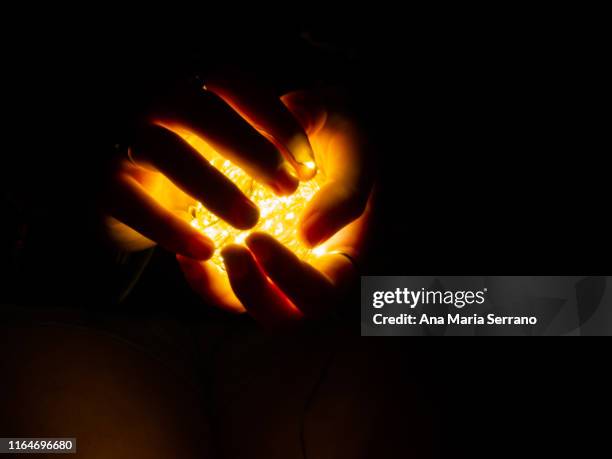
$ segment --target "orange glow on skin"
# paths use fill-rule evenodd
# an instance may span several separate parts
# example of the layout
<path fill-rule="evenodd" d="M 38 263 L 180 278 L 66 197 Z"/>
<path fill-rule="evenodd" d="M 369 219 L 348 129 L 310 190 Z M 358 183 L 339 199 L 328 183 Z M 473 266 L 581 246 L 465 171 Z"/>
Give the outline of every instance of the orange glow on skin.
<path fill-rule="evenodd" d="M 303 244 L 298 236 L 298 225 L 299 217 L 308 203 L 326 180 L 322 170 L 309 181 L 301 182 L 298 188 L 292 195 L 279 197 L 263 185 L 257 182 L 238 167 L 212 150 L 208 145 L 196 136 L 181 132 L 181 136 L 205 156 L 211 164 L 237 185 L 242 192 L 257 205 L 260 211 L 260 219 L 254 227 L 248 230 L 240 230 L 233 227 L 212 213 L 198 201 L 188 209 L 191 219 L 190 224 L 199 231 L 206 235 L 214 242 L 216 249 L 214 254 L 210 261 L 220 270 L 224 270 L 224 264 L 219 250 L 230 243 L 243 244 L 248 234 L 254 231 L 266 232 L 272 236 L 297 255 L 302 260 L 309 261 L 324 254 L 325 250 L 320 247 L 312 249 Z M 310 169 L 315 169 L 317 165 L 313 163 L 305 165 Z"/>

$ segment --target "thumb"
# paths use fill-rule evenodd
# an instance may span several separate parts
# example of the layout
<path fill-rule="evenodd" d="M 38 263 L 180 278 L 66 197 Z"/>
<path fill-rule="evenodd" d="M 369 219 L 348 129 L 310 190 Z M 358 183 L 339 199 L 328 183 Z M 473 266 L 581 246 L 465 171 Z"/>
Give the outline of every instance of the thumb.
<path fill-rule="evenodd" d="M 325 241 L 346 225 L 359 217 L 363 212 L 367 203 L 368 193 L 355 188 L 350 188 L 340 181 L 333 181 L 325 184 L 309 204 L 301 218 L 300 225 L 300 235 L 306 244 L 313 247 Z"/>

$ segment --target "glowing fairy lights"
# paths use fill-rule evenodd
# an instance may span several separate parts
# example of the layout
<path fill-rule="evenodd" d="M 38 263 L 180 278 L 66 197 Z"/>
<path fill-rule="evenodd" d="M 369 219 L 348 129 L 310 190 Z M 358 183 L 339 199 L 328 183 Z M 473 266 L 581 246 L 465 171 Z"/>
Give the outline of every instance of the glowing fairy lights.
<path fill-rule="evenodd" d="M 271 235 L 305 261 L 321 254 L 321 249 L 312 250 L 300 242 L 297 233 L 299 217 L 308 202 L 319 189 L 324 180 L 324 175 L 321 171 L 312 179 L 306 182 L 301 182 L 297 190 L 292 195 L 281 197 L 277 196 L 267 188 L 254 180 L 238 167 L 216 153 L 208 151 L 206 155 L 212 165 L 219 170 L 240 188 L 242 192 L 258 206 L 260 211 L 260 218 L 256 226 L 246 231 L 236 229 L 213 214 L 199 202 L 189 208 L 189 212 L 192 218 L 191 225 L 209 237 L 214 242 L 216 249 L 211 261 L 218 267 L 224 271 L 224 264 L 219 249 L 230 243 L 242 244 L 250 232 L 257 231 L 262 231 Z M 317 167 L 312 163 L 306 166 L 312 168 Z M 187 139 L 190 143 L 194 143 L 191 139 Z"/>

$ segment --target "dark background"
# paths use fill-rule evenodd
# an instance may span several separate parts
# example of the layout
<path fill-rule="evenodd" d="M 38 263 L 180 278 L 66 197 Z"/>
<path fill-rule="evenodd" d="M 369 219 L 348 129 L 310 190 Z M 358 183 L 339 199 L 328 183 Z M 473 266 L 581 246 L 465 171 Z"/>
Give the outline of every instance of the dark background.
<path fill-rule="evenodd" d="M 127 301 L 117 306 L 116 299 L 133 267 L 117 264 L 116 254 L 101 242 L 96 231 L 96 193 L 111 146 L 126 137 L 130 121 L 168 82 L 221 63 L 255 63 L 263 78 L 276 83 L 280 90 L 330 84 L 345 87 L 374 145 L 379 179 L 371 245 L 363 266 L 364 274 L 392 275 L 457 274 L 603 275 L 609 267 L 609 171 L 600 139 L 604 122 L 601 98 L 604 62 L 599 27 L 589 19 L 553 11 L 481 16 L 472 11 L 460 18 L 453 10 L 426 13 L 341 13 L 297 21 L 252 20 L 245 26 L 227 18 L 201 29 L 187 18 L 158 20 L 121 11 L 73 17 L 54 10 L 55 16 L 32 18 L 5 38 L 6 111 L 13 122 L 5 132 L 3 209 L 3 303 L 50 308 L 59 305 L 130 317 L 159 313 L 183 321 L 236 321 L 203 307 L 185 285 L 172 256 L 158 249 Z M 450 454 L 481 452 L 487 454 L 534 453 L 533 440 L 541 454 L 575 449 L 577 456 L 600 441 L 610 412 L 607 356 L 600 343 L 500 342 L 483 346 L 481 341 L 452 345 L 391 339 L 362 344 L 364 354 L 389 356 L 402 370 L 382 375 L 379 390 L 392 387 L 399 381 L 414 381 L 425 393 L 439 445 Z M 346 314 L 349 332 L 358 334 L 358 312 Z M 389 420 L 390 425 L 405 422 L 411 413 Z"/>

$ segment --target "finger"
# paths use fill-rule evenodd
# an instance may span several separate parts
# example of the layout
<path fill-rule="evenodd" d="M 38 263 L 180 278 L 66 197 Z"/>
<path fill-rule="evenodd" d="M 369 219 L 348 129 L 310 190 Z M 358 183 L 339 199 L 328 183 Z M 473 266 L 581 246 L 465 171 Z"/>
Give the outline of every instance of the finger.
<path fill-rule="evenodd" d="M 169 102 L 165 102 L 156 109 L 155 122 L 175 130 L 187 130 L 201 137 L 216 151 L 240 167 L 251 176 L 267 185 L 279 195 L 291 194 L 296 189 L 298 182 L 291 167 L 277 148 L 218 96 L 211 91 L 198 88 L 185 90 L 177 95 Z"/>
<path fill-rule="evenodd" d="M 265 272 L 275 284 L 307 317 L 319 317 L 328 311 L 332 298 L 333 286 L 329 279 L 310 265 L 302 261 L 292 252 L 266 233 L 252 233 L 246 240 L 248 246 Z"/>
<path fill-rule="evenodd" d="M 327 118 L 328 111 L 325 102 L 326 98 L 320 94 L 309 91 L 294 91 L 281 96 L 281 101 L 299 122 L 309 137 L 315 136 L 324 125 Z"/>
<path fill-rule="evenodd" d="M 313 247 L 327 240 L 338 231 L 361 215 L 365 207 L 365 200 L 358 191 L 352 188 L 347 188 L 342 182 L 328 182 L 322 187 L 308 204 L 300 219 L 299 228 L 299 233 L 301 237 L 308 246 Z"/>
<path fill-rule="evenodd" d="M 322 155 L 325 159 L 324 167 L 327 175 L 327 180 L 325 184 L 308 204 L 300 219 L 300 235 L 306 244 L 310 246 L 315 246 L 326 240 L 343 227 L 359 217 L 364 211 L 370 192 L 372 184 L 372 174 L 371 167 L 366 161 L 366 152 L 367 144 L 353 124 L 340 119 L 332 119 L 327 121 L 325 126 L 317 136 L 317 142 L 326 147 Z"/>
<path fill-rule="evenodd" d="M 258 208 L 241 192 L 239 188 L 214 167 L 199 153 L 178 135 L 160 126 L 149 126 L 142 129 L 132 147 L 132 157 L 137 161 L 143 158 L 148 160 L 177 186 L 197 200 L 201 202 L 213 213 L 238 229 L 247 229 L 255 225 L 259 217 Z"/>
<path fill-rule="evenodd" d="M 226 76 L 222 78 L 209 78 L 206 83 L 207 88 L 218 95 L 244 117 L 260 132 L 271 140 L 296 170 L 301 180 L 308 180 L 316 174 L 316 165 L 313 151 L 308 138 L 304 129 L 278 96 L 269 88 L 251 83 L 252 79 L 239 78 L 241 80 Z"/>
<path fill-rule="evenodd" d="M 188 283 L 195 292 L 205 301 L 210 304 L 232 313 L 242 313 L 246 311 L 244 307 L 232 291 L 227 275 L 211 263 L 196 260 L 179 255 L 176 256 L 177 260 L 181 269 L 183 272 Z"/>
<path fill-rule="evenodd" d="M 258 265 L 250 251 L 244 247 L 236 245 L 230 245 L 221 250 L 231 286 L 237 297 L 247 310 L 257 321 L 270 328 L 275 328 L 295 322 L 301 318 L 302 314 L 266 276 Z"/>
<path fill-rule="evenodd" d="M 110 215 L 137 231 L 147 238 L 159 244 L 170 251 L 201 260 L 210 258 L 214 251 L 214 244 L 210 239 L 193 228 L 184 220 L 178 217 L 155 201 L 134 178 L 125 173 L 119 173 L 114 181 L 105 204 Z"/>

